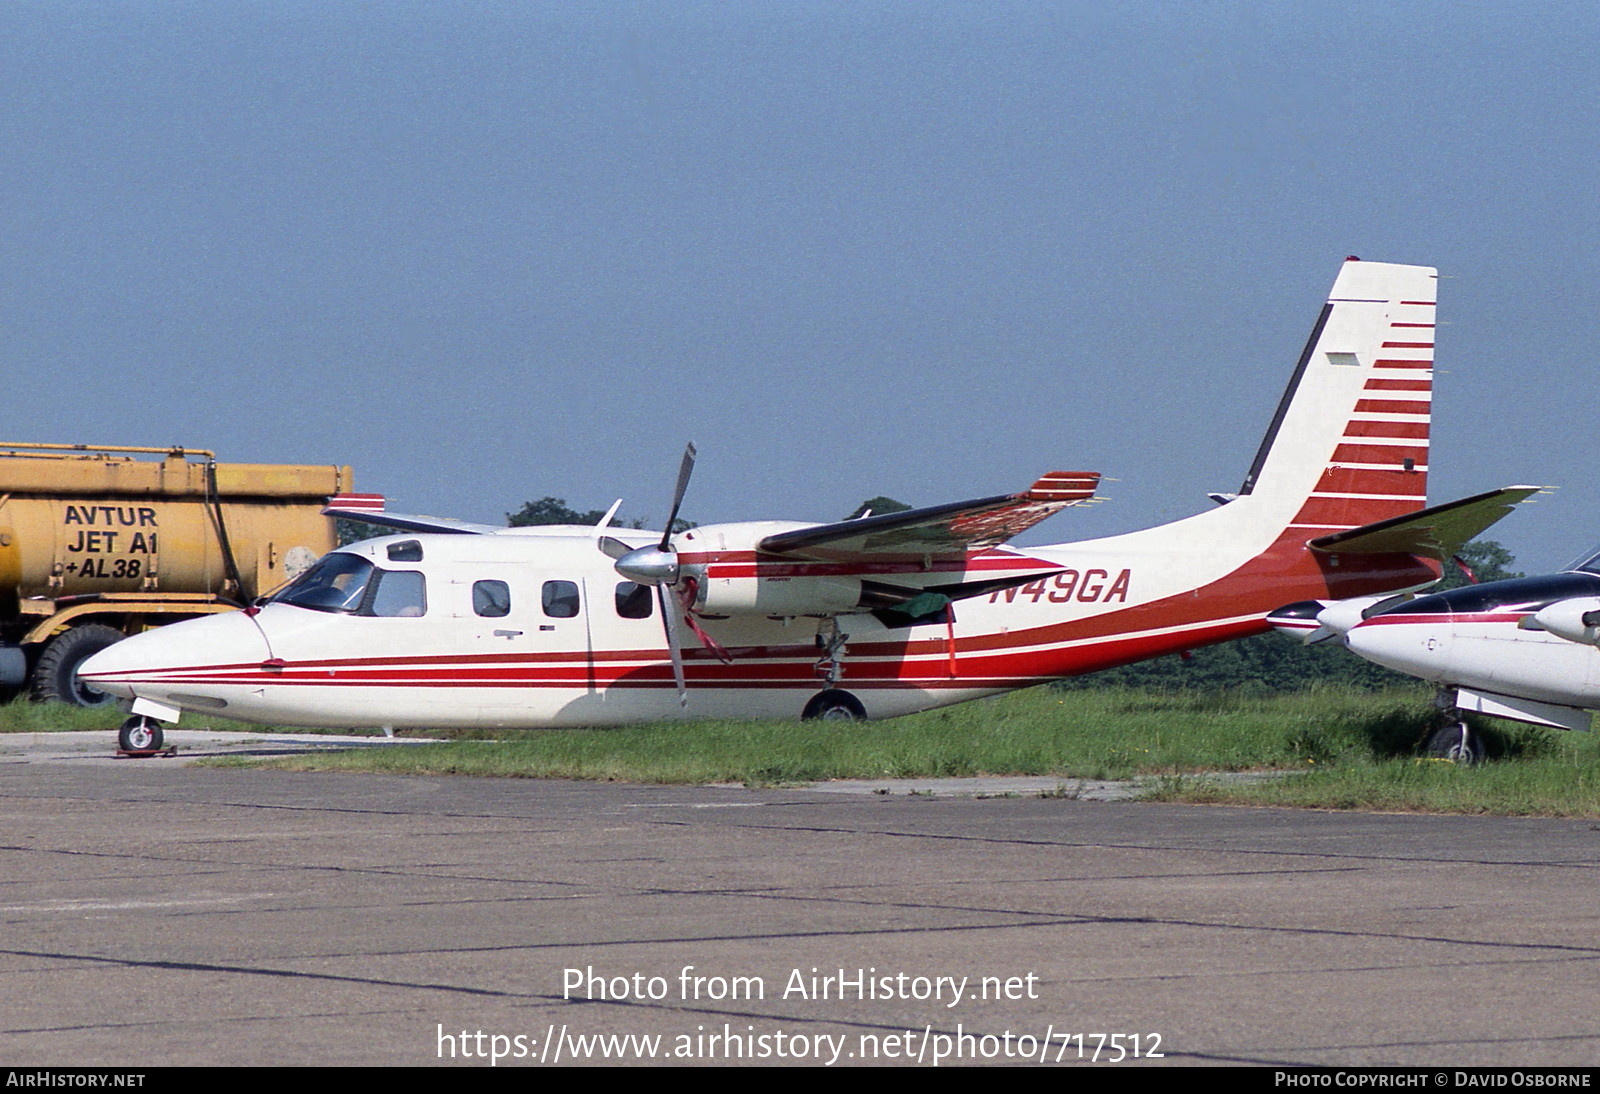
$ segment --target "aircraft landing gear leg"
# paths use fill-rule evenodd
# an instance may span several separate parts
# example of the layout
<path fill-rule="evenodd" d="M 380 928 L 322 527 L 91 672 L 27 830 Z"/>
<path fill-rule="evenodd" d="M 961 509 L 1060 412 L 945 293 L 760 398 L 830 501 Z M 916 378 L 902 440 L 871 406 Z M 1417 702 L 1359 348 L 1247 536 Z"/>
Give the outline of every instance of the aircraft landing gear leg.
<path fill-rule="evenodd" d="M 119 747 L 122 751 L 130 753 L 151 753 L 161 750 L 164 740 L 162 727 L 157 720 L 148 716 L 137 715 L 125 720 L 119 731 Z"/>
<path fill-rule="evenodd" d="M 1423 745 L 1423 755 L 1428 758 L 1437 759 L 1468 766 L 1480 763 L 1485 759 L 1485 749 L 1480 737 L 1465 721 L 1458 710 L 1450 708 L 1443 711 L 1436 727 L 1430 731 Z"/>
<path fill-rule="evenodd" d="M 816 646 L 824 652 L 814 666 L 814 673 L 824 680 L 828 688 L 832 689 L 843 675 L 843 664 L 848 634 L 840 631 L 836 620 L 830 617 L 825 622 L 826 629 L 820 626 L 815 638 Z"/>
<path fill-rule="evenodd" d="M 865 709 L 858 699 L 849 692 L 835 687 L 843 674 L 843 663 L 848 635 L 840 631 L 836 620 L 829 618 L 826 622 L 826 630 L 819 628 L 815 642 L 824 653 L 815 666 L 815 673 L 825 681 L 826 688 L 808 701 L 801 715 L 802 720 L 835 720 L 858 721 L 867 719 Z"/>

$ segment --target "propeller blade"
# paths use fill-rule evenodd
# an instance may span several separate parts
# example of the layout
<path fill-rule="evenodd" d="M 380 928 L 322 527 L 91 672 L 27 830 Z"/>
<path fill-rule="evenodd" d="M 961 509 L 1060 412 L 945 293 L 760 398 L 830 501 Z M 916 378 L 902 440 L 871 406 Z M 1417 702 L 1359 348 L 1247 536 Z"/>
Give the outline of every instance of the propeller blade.
<path fill-rule="evenodd" d="M 681 708 L 687 706 L 687 689 L 678 627 L 676 621 L 679 608 L 676 596 L 670 593 L 667 586 L 657 584 L 656 588 L 659 608 L 661 612 L 670 656 Z"/>
<path fill-rule="evenodd" d="M 668 548 L 674 525 L 692 473 L 697 453 L 694 444 L 691 440 L 687 445 L 680 467 L 673 500 L 659 547 L 664 550 Z"/>

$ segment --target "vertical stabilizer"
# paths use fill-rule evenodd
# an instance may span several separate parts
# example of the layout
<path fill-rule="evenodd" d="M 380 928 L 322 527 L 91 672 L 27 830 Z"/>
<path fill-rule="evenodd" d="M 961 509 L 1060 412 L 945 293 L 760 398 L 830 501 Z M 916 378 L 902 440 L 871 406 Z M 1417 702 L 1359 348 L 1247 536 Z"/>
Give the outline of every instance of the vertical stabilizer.
<path fill-rule="evenodd" d="M 1265 501 L 1303 501 L 1289 526 L 1311 537 L 1407 514 L 1425 506 L 1435 321 L 1437 274 L 1434 268 L 1350 260 L 1345 261 L 1240 493 Z"/>

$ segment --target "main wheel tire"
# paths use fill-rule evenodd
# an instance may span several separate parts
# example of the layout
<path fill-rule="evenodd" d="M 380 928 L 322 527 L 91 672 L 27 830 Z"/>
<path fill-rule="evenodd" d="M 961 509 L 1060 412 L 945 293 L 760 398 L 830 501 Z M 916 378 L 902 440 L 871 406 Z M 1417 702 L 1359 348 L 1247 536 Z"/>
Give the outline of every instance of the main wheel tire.
<path fill-rule="evenodd" d="M 866 720 L 866 713 L 862 704 L 850 693 L 841 689 L 827 689 L 814 696 L 806 705 L 802 714 L 802 720 L 830 720 L 861 721 Z"/>
<path fill-rule="evenodd" d="M 82 684 L 77 678 L 78 669 L 88 658 L 121 640 L 125 636 L 114 628 L 101 624 L 85 624 L 73 628 L 57 636 L 48 643 L 36 664 L 32 679 L 31 697 L 37 701 L 59 701 L 82 707 L 96 707 L 114 703 L 114 697 Z"/>
<path fill-rule="evenodd" d="M 126 752 L 156 751 L 162 748 L 164 741 L 163 731 L 159 723 L 153 719 L 145 716 L 136 716 L 127 720 L 119 730 L 119 747 Z"/>
<path fill-rule="evenodd" d="M 1431 732 L 1424 745 L 1423 752 L 1425 756 L 1468 766 L 1480 763 L 1485 759 L 1485 751 L 1481 738 L 1463 721 L 1445 725 Z"/>

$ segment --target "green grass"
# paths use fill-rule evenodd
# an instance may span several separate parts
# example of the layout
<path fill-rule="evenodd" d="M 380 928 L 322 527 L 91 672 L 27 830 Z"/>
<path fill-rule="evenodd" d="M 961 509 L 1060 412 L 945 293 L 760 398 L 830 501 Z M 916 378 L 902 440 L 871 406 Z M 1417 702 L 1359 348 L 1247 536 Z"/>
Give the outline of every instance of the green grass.
<path fill-rule="evenodd" d="M 884 778 L 1022 774 L 1086 778 L 1113 778 L 1207 770 L 1302 769 L 1322 764 L 1360 762 L 1404 751 L 1420 735 L 1429 710 L 1428 692 L 1409 688 L 1377 693 L 1340 689 L 1274 696 L 1132 690 L 1074 691 L 1039 688 L 899 719 L 871 723 L 718 721 L 656 724 L 600 730 L 554 730 L 475 735 L 444 744 L 287 758 L 272 761 L 278 767 L 617 780 L 662 783 L 738 782 L 767 785 L 845 778 Z"/>
<path fill-rule="evenodd" d="M 656 724 L 601 730 L 461 731 L 446 743 L 313 754 L 262 761 L 230 757 L 207 762 L 297 769 L 588 779 L 671 784 L 732 783 L 782 785 L 824 780 L 1037 774 L 1066 780 L 1157 776 L 1148 798 L 1165 801 L 1349 809 L 1600 817 L 1600 743 L 1594 735 L 1538 729 L 1490 719 L 1477 723 L 1492 760 L 1472 769 L 1417 758 L 1414 749 L 1432 718 L 1431 690 L 1418 685 L 1374 692 L 1343 686 L 1283 694 L 1119 688 L 1064 690 L 1043 687 L 894 720 L 866 723 L 721 721 Z M 121 713 L 18 702 L 0 707 L 0 733 L 115 729 Z M 1285 777 L 1256 784 L 1220 785 L 1192 778 L 1194 772 L 1285 771 Z M 284 730 L 191 716 L 182 725 L 258 733 Z"/>

